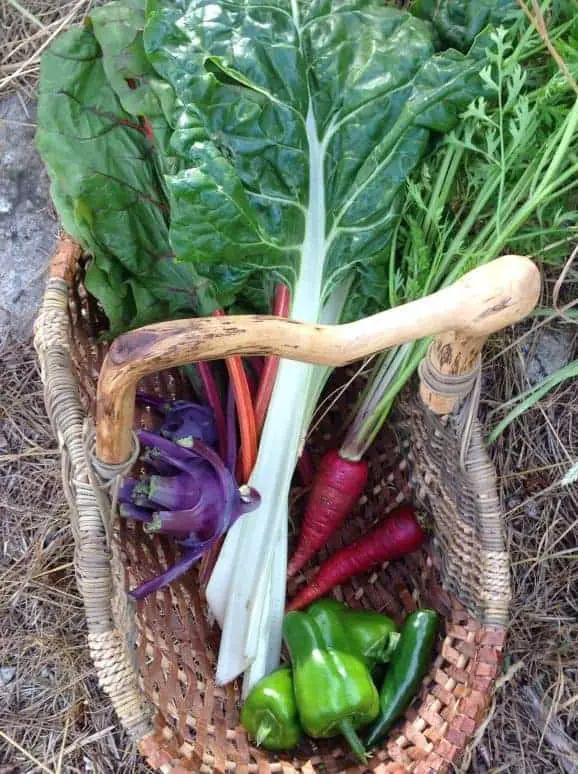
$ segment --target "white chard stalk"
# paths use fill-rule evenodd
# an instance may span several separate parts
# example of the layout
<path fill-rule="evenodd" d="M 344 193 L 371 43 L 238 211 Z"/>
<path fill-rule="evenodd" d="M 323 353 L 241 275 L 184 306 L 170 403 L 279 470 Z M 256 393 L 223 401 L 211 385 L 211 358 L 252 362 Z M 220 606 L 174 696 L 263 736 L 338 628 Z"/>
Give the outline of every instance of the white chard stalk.
<path fill-rule="evenodd" d="M 261 503 L 258 509 L 237 522 L 229 532 L 207 587 L 207 601 L 217 620 L 222 621 L 222 633 L 216 677 L 217 684 L 226 684 L 254 665 L 246 675 L 244 686 L 245 694 L 265 673 L 266 664 L 273 668 L 278 664 L 282 637 L 282 626 L 286 587 L 288 500 L 291 481 L 303 444 L 309 418 L 310 404 L 306 397 L 316 388 L 315 367 L 309 364 L 281 359 L 259 447 L 258 456 L 249 484 L 261 493 Z M 313 110 L 310 103 L 306 123 L 309 152 L 309 206 L 307 211 L 299 279 L 294 290 L 291 314 L 292 319 L 317 322 L 321 314 L 322 282 L 325 251 L 325 197 L 323 167 L 324 149 L 318 139 Z"/>

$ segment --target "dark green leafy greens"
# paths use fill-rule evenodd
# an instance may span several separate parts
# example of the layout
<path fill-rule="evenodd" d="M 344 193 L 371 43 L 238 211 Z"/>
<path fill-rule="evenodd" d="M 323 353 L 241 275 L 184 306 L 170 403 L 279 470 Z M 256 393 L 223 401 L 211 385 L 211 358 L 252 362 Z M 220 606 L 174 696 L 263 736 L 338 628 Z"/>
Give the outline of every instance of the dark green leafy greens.
<path fill-rule="evenodd" d="M 126 266 L 136 274 L 143 263 L 142 247 L 147 244 L 150 250 L 166 256 L 170 251 L 168 240 L 168 208 L 160 197 L 153 166 L 149 161 L 149 144 L 139 124 L 120 107 L 111 89 L 103 69 L 96 40 L 88 30 L 72 29 L 54 43 L 43 59 L 40 89 L 37 144 L 48 167 L 52 182 L 51 193 L 64 229 L 99 257 L 98 265 L 93 264 L 86 285 L 101 300 L 109 320 L 128 321 L 127 307 L 146 306 L 153 302 L 152 295 L 139 286 L 123 283 L 120 268 L 115 261 L 115 255 L 120 253 Z M 102 286 L 108 283 L 114 292 L 102 292 Z M 136 299 L 131 305 L 130 294 Z"/>
<path fill-rule="evenodd" d="M 255 293 L 261 281 L 282 280 L 292 289 L 291 316 L 300 319 L 329 322 L 360 317 L 385 306 L 387 295 L 387 248 L 391 240 L 406 179 L 426 152 L 432 134 L 451 130 L 459 114 L 481 89 L 479 56 L 483 56 L 482 46 L 467 56 L 454 50 L 436 52 L 431 25 L 395 8 L 366 0 L 315 0 L 311 2 L 279 0 L 263 3 L 149 0 L 144 36 L 145 50 L 156 71 L 174 87 L 178 106 L 171 146 L 185 161 L 185 169 L 166 177 L 171 212 L 170 242 L 179 260 L 193 263 L 198 273 L 212 283 L 221 306 Z M 298 451 L 319 391 L 320 375 L 311 365 L 282 361 L 250 482 L 263 496 L 257 517 L 230 529 L 207 591 L 207 599 L 224 628 L 216 680 L 224 684 L 248 668 L 246 689 L 278 659 L 285 584 L 288 493 Z"/>
<path fill-rule="evenodd" d="M 412 11 L 416 16 L 431 21 L 441 44 L 456 48 L 460 50 L 467 50 L 472 44 L 479 33 L 489 25 L 495 27 L 501 24 L 507 24 L 520 17 L 520 8 L 516 0 L 475 0 L 475 2 L 464 2 L 464 0 L 416 0 L 412 4 Z"/>
<path fill-rule="evenodd" d="M 171 207 L 170 240 L 178 258 L 195 262 L 199 271 L 214 282 L 222 305 L 227 305 L 257 273 L 268 270 L 290 285 L 300 317 L 316 320 L 332 292 L 347 282 L 350 296 L 347 313 L 349 319 L 384 307 L 383 256 L 396 218 L 399 189 L 426 149 L 431 131 L 448 131 L 480 85 L 477 62 L 454 51 L 435 53 L 430 26 L 409 14 L 368 0 L 293 2 L 277 0 L 266 4 L 154 1 L 149 2 L 144 46 L 155 69 L 174 87 L 181 109 L 172 143 L 189 167 L 167 178 Z M 307 284 L 307 297 L 301 302 L 298 289 Z"/>
<path fill-rule="evenodd" d="M 108 39 L 105 56 L 91 28 L 74 28 L 57 38 L 43 58 L 39 94 L 37 145 L 49 170 L 52 197 L 64 229 L 80 242 L 94 257 L 86 277 L 86 286 L 101 302 L 110 324 L 111 334 L 153 321 L 196 311 L 199 285 L 193 268 L 174 261 L 168 238 L 169 208 L 164 185 L 164 171 L 177 169 L 179 164 L 158 152 L 170 131 L 161 106 L 171 103 L 170 88 L 158 78 L 159 100 L 144 82 L 150 75 L 150 66 L 133 52 L 134 43 L 118 34 L 127 27 L 114 22 L 120 4 L 115 3 L 96 10 L 94 28 L 103 42 Z M 127 79 L 142 79 L 140 87 L 133 90 L 125 83 L 126 89 L 119 84 Z M 123 64 L 122 77 L 108 78 L 115 71 L 113 60 Z M 150 124 L 140 117 L 140 106 L 149 110 Z M 134 114 L 124 109 L 119 97 L 127 107 L 136 110 Z M 160 138 L 158 146 L 152 140 L 151 133 Z"/>
<path fill-rule="evenodd" d="M 182 162 L 170 151 L 170 140 L 172 132 L 172 119 L 175 109 L 174 89 L 155 72 L 144 51 L 143 36 L 145 17 L 143 0 L 114 0 L 105 5 L 93 9 L 89 17 L 89 23 L 102 53 L 102 62 L 105 74 L 123 109 L 132 116 L 144 117 L 156 151 L 156 160 L 163 173 L 177 172 Z M 159 183 L 164 186 L 162 175 Z"/>
<path fill-rule="evenodd" d="M 397 213 L 400 186 L 423 153 L 431 130 L 447 130 L 479 85 L 473 60 L 451 51 L 435 55 L 430 27 L 410 15 L 372 2 L 278 4 L 219 6 L 220 19 L 207 20 L 215 8 L 209 3 L 150 2 L 148 12 L 146 54 L 142 34 L 145 18 L 142 0 L 116 0 L 92 11 L 87 29 L 69 31 L 55 42 L 42 62 L 38 145 L 52 177 L 54 200 L 64 225 L 94 256 L 86 284 L 103 305 L 113 333 L 147 322 L 236 304 L 249 310 L 265 311 L 276 277 L 294 286 L 305 270 L 316 300 L 300 316 L 314 318 L 337 286 L 344 290 L 330 316 L 341 313 L 347 296 L 347 319 L 382 308 L 386 289 L 383 255 Z M 215 22 L 223 26 L 214 36 Z"/>

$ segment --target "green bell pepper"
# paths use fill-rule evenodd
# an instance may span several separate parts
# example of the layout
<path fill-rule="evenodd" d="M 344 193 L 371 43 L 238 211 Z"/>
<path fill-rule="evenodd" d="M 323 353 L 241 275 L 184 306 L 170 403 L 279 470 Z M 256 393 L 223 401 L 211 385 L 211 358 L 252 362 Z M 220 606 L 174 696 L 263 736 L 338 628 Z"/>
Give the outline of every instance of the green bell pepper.
<path fill-rule="evenodd" d="M 240 721 L 256 744 L 272 751 L 291 749 L 299 744 L 301 736 L 297 705 L 295 699 L 292 672 L 289 667 L 281 667 L 263 678 L 252 688 L 243 706 Z"/>
<path fill-rule="evenodd" d="M 327 738 L 342 733 L 361 763 L 366 761 L 365 749 L 355 730 L 376 719 L 379 712 L 379 697 L 368 670 L 359 658 L 349 653 L 327 647 L 321 631 L 313 619 L 303 612 L 290 612 L 285 616 L 283 628 L 284 639 L 292 659 L 294 687 L 301 725 L 307 734 L 315 738 Z"/>
<path fill-rule="evenodd" d="M 339 650 L 346 650 L 361 658 L 371 672 L 377 664 L 388 662 L 399 640 L 396 623 L 387 616 L 368 610 L 355 610 L 336 600 L 329 598 L 324 598 L 315 602 L 307 608 L 306 613 L 316 621 L 329 647 Z"/>
<path fill-rule="evenodd" d="M 397 646 L 400 636 L 395 623 L 391 618 L 375 611 L 365 610 L 349 610 L 345 618 L 345 623 L 350 634 L 358 649 L 363 655 L 368 667 L 372 670 L 378 664 L 389 662 Z"/>
<path fill-rule="evenodd" d="M 416 611 L 408 616 L 403 625 L 399 642 L 388 668 L 380 693 L 380 715 L 370 730 L 366 745 L 368 749 L 380 743 L 413 699 L 428 668 L 432 650 L 438 629 L 439 617 L 435 611 L 426 609 Z"/>
<path fill-rule="evenodd" d="M 350 632 L 345 628 L 344 619 L 345 606 L 336 600 L 328 598 L 324 598 L 312 603 L 304 612 L 308 617 L 314 620 L 320 631 L 326 646 L 335 650 L 350 653 L 364 660 L 363 654 L 358 649 L 351 636 Z"/>

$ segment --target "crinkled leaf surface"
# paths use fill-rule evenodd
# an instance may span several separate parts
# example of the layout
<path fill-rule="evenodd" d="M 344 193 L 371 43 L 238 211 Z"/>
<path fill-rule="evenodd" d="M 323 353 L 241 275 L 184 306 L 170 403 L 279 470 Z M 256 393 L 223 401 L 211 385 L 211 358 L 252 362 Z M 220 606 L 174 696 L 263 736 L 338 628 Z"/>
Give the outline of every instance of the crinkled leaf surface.
<path fill-rule="evenodd" d="M 168 206 L 159 171 L 156 151 L 148 138 L 141 121 L 124 110 L 107 77 L 100 47 L 90 29 L 75 28 L 58 37 L 42 59 L 39 98 L 37 144 L 51 178 L 53 199 L 65 230 L 75 237 L 94 257 L 86 278 L 86 286 L 100 301 L 110 322 L 111 333 L 178 314 L 193 313 L 196 307 L 196 276 L 193 266 L 174 264 L 168 239 Z"/>
<path fill-rule="evenodd" d="M 412 12 L 417 16 L 431 21 L 442 45 L 455 47 L 462 51 L 468 49 L 472 44 L 476 36 L 488 25 L 496 26 L 510 22 L 521 15 L 520 6 L 516 0 L 416 0 L 412 5 Z"/>
<path fill-rule="evenodd" d="M 270 0 L 266 3 L 202 0 L 148 0 L 144 38 L 147 54 L 155 69 L 171 84 L 182 107 L 171 145 L 186 160 L 187 168 L 167 178 L 171 209 L 170 242 L 179 259 L 194 262 L 200 272 L 215 282 L 221 300 L 229 301 L 257 271 L 282 278 L 293 288 L 298 316 L 316 319 L 332 291 L 350 279 L 347 317 L 358 317 L 384 304 L 383 268 L 401 186 L 424 152 L 431 132 L 451 129 L 458 114 L 479 90 L 478 64 L 455 50 L 435 54 L 431 25 L 405 12 L 373 0 Z"/>
<path fill-rule="evenodd" d="M 88 19 L 102 53 L 102 61 L 106 77 L 125 111 L 134 116 L 145 116 L 154 137 L 159 166 L 163 173 L 178 171 L 181 165 L 180 159 L 171 153 L 169 145 L 172 129 L 175 96 L 172 87 L 157 75 L 145 54 L 142 35 L 145 17 L 143 0 L 115 0 L 92 10 Z"/>

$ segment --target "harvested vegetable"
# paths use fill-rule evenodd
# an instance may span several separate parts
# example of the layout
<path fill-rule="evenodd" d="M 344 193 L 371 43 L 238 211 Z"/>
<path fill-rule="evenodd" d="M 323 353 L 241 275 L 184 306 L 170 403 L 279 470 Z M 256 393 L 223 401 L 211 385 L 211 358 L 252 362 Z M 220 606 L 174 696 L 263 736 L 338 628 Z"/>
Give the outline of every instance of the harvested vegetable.
<path fill-rule="evenodd" d="M 369 669 L 373 670 L 376 665 L 387 662 L 396 648 L 399 636 L 395 622 L 387 616 L 374 611 L 352 609 L 335 599 L 324 598 L 315 602 L 307 608 L 306 612 L 318 625 L 328 646 L 338 649 L 345 649 L 361 658 Z"/>
<path fill-rule="evenodd" d="M 213 376 L 211 365 L 209 362 L 197 362 L 197 367 L 201 380 L 205 394 L 206 401 L 211 408 L 215 419 L 219 442 L 219 455 L 225 461 L 229 442 L 228 428 L 226 427 L 225 416 L 218 392 L 216 383 Z"/>
<path fill-rule="evenodd" d="M 301 527 L 297 547 L 288 567 L 287 573 L 289 577 L 295 575 L 309 560 L 318 551 L 324 546 L 333 533 L 337 531 L 345 518 L 359 499 L 367 482 L 368 470 L 367 462 L 361 461 L 353 461 L 345 459 L 335 450 L 330 450 L 322 459 L 309 496 L 306 510 Z"/>
<path fill-rule="evenodd" d="M 377 691 L 363 662 L 350 653 L 328 648 L 316 623 L 304 613 L 292 612 L 285 616 L 283 628 L 284 638 L 292 660 L 295 695 L 302 727 L 306 733 L 314 738 L 327 738 L 342 734 L 361 763 L 365 763 L 367 756 L 356 730 L 375 719 L 379 711 L 379 700 Z"/>
<path fill-rule="evenodd" d="M 233 391 L 237 412 L 240 435 L 240 444 L 239 477 L 245 484 L 248 480 L 256 460 L 257 450 L 257 432 L 252 399 L 246 372 L 241 358 L 236 356 L 226 358 L 226 364 Z M 216 316 L 223 316 L 223 311 L 219 309 L 212 312 Z"/>
<path fill-rule="evenodd" d="M 401 635 L 397 648 L 389 665 L 380 693 L 380 715 L 370 730 L 366 745 L 368 750 L 380 743 L 414 698 L 424 676 L 428 669 L 439 623 L 439 616 L 434 610 L 422 609 L 410 614 L 406 619 L 401 630 Z"/>
<path fill-rule="evenodd" d="M 418 549 L 425 539 L 425 533 L 416 518 L 414 510 L 408 505 L 395 510 L 380 524 L 361 538 L 336 552 L 322 565 L 312 580 L 298 592 L 288 606 L 287 610 L 298 610 L 309 605 L 328 592 L 335 586 L 340 585 L 356 575 L 369 570 L 380 563 L 397 559 Z"/>
<path fill-rule="evenodd" d="M 511 22 L 520 17 L 519 6 L 516 0 L 476 0 L 476 2 L 456 2 L 456 0 L 414 0 L 412 4 L 412 11 L 418 16 L 431 21 L 438 36 L 445 45 L 460 50 L 465 50 L 485 27 L 490 25 L 494 27 Z"/>
<path fill-rule="evenodd" d="M 304 486 L 310 486 L 313 482 L 315 473 L 311 457 L 306 446 L 304 446 L 302 450 L 301 455 L 298 460 L 297 463 L 298 470 L 301 481 Z"/>
<path fill-rule="evenodd" d="M 236 466 L 238 450 L 237 435 L 237 431 L 235 419 L 235 407 L 233 390 L 230 383 L 227 394 L 226 415 L 226 436 L 227 440 L 226 447 L 226 453 L 224 459 L 226 465 L 229 470 L 234 473 Z"/>
<path fill-rule="evenodd" d="M 241 711 L 241 722 L 256 745 L 273 751 L 288 750 L 298 745 L 302 734 L 294 691 L 292 671 L 289 667 L 281 667 L 259 681 L 250 692 Z"/>
<path fill-rule="evenodd" d="M 366 663 L 372 671 L 376 665 L 388 663 L 396 649 L 400 636 L 395 622 L 387 616 L 374 611 L 366 610 L 349 610 L 345 616 L 345 623 L 349 630 L 351 638 L 357 648 L 363 655 Z"/>
<path fill-rule="evenodd" d="M 353 654 L 365 662 L 364 655 L 358 651 L 351 638 L 350 633 L 345 627 L 343 615 L 344 607 L 337 600 L 327 599 L 322 599 L 310 606 L 304 613 L 317 625 L 326 647 Z"/>
<path fill-rule="evenodd" d="M 200 440 L 209 446 L 215 448 L 218 436 L 214 413 L 209 407 L 183 400 L 175 400 L 171 401 L 144 393 L 137 393 L 137 402 L 148 406 L 164 417 L 164 421 L 159 431 L 161 435 L 184 447 L 191 448 L 195 439 Z"/>
<path fill-rule="evenodd" d="M 149 448 L 147 460 L 162 472 L 138 480 L 126 478 L 119 491 L 120 515 L 143 522 L 146 531 L 169 535 L 184 551 L 182 558 L 165 572 L 129 592 L 134 599 L 141 599 L 171 582 L 190 569 L 230 527 L 240 515 L 255 509 L 259 503 L 259 495 L 249 487 L 238 488 L 231 473 L 213 450 L 197 438 L 187 447 L 175 443 L 160 435 L 141 430 L 138 434 L 140 444 Z"/>
<path fill-rule="evenodd" d="M 267 358 L 260 379 L 258 392 L 255 403 L 255 414 L 258 432 L 260 433 L 262 429 L 272 393 L 279 365 L 279 358 L 272 356 Z M 279 283 L 276 288 L 273 309 L 273 316 L 286 318 L 288 314 L 290 306 L 290 292 L 286 285 Z"/>
<path fill-rule="evenodd" d="M 37 145 L 50 177 L 52 198 L 64 230 L 76 239 L 92 257 L 85 278 L 85 287 L 101 302 L 109 323 L 111 336 L 146 323 L 200 313 L 205 292 L 192 265 L 173 262 L 169 236 L 169 206 L 163 174 L 176 172 L 183 164 L 168 148 L 174 114 L 174 91 L 154 70 L 142 51 L 142 30 L 144 26 L 144 8 L 137 2 L 108 4 L 92 11 L 85 26 L 73 27 L 57 37 L 42 57 L 39 90 Z M 154 143 L 150 138 L 149 126 L 153 127 Z M 127 80 L 139 86 L 132 90 Z"/>

